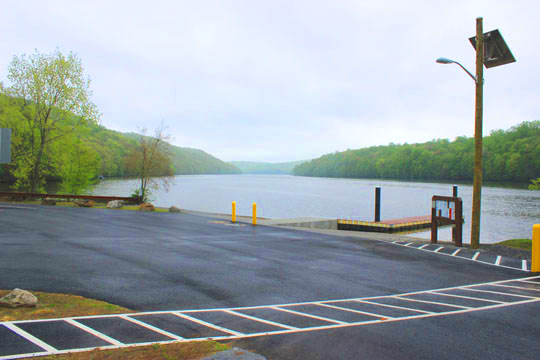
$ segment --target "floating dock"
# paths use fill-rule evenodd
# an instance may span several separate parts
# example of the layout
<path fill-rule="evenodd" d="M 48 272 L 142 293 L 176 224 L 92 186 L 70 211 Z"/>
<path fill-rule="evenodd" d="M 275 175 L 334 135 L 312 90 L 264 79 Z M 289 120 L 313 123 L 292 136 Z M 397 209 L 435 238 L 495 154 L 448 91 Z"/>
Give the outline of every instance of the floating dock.
<path fill-rule="evenodd" d="M 429 229 L 431 226 L 431 215 L 419 216 L 388 220 L 377 222 L 373 222 L 354 220 L 338 219 L 338 230 L 346 230 L 372 232 L 393 233 L 398 233 L 424 229 Z"/>

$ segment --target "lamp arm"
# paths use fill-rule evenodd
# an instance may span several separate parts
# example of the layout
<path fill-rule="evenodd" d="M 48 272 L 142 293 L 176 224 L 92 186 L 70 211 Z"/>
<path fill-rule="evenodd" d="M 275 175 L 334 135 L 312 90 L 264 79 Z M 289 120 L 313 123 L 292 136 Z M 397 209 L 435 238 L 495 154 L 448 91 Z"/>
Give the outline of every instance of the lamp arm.
<path fill-rule="evenodd" d="M 475 81 L 476 84 L 478 81 L 478 79 L 469 71 L 462 65 L 459 62 L 455 61 L 453 62 L 458 65 Z"/>

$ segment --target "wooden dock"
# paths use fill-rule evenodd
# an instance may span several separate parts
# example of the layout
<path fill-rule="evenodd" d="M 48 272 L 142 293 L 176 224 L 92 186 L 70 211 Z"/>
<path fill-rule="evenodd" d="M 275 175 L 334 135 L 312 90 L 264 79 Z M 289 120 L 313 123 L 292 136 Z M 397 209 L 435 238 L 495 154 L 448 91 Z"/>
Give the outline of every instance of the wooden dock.
<path fill-rule="evenodd" d="M 338 219 L 338 230 L 347 230 L 358 231 L 373 232 L 392 233 L 414 231 L 412 230 L 429 229 L 431 226 L 431 215 L 420 216 L 397 219 L 386 220 L 379 222 L 374 222 L 342 219 Z"/>

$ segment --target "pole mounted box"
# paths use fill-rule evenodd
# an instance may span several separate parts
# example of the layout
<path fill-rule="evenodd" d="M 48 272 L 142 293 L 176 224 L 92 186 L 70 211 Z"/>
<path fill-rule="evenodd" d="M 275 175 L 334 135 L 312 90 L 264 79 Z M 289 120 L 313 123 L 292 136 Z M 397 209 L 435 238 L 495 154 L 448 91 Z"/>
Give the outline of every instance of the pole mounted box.
<path fill-rule="evenodd" d="M 484 40 L 484 67 L 489 68 L 494 67 L 514 62 L 516 61 L 508 46 L 502 36 L 499 30 L 497 29 L 483 34 Z M 471 37 L 469 39 L 473 47 L 476 49 L 476 37 Z"/>
<path fill-rule="evenodd" d="M 12 129 L 10 128 L 0 128 L 0 164 L 6 164 L 11 163 L 11 137 Z"/>

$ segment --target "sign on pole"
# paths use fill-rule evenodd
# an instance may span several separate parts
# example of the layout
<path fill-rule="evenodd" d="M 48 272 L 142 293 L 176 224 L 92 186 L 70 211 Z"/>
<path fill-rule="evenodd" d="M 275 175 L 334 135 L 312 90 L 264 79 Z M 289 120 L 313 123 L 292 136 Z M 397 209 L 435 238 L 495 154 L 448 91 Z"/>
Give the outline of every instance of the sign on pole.
<path fill-rule="evenodd" d="M 12 129 L 10 128 L 0 128 L 0 164 L 4 164 L 11 163 L 11 137 Z"/>

